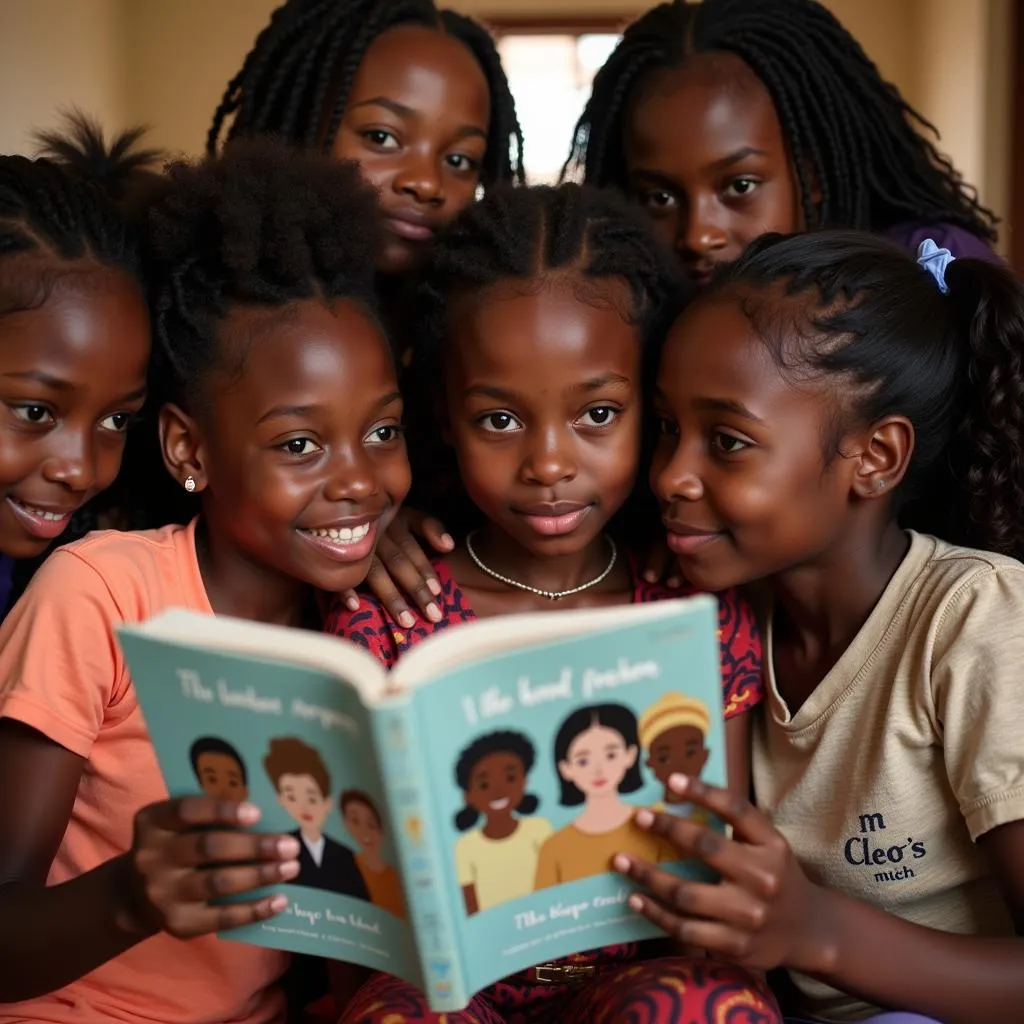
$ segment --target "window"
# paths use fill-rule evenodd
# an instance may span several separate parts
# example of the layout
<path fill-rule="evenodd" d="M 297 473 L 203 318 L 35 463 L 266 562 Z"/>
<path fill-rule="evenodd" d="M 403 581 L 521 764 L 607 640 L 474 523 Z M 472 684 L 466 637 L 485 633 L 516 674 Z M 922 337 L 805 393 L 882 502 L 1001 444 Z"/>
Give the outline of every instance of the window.
<path fill-rule="evenodd" d="M 557 180 L 570 149 L 574 127 L 590 94 L 593 78 L 619 41 L 619 34 L 611 29 L 575 30 L 549 26 L 543 29 L 510 28 L 497 30 L 498 47 L 515 101 L 524 139 L 526 173 L 531 184 L 550 184 Z"/>

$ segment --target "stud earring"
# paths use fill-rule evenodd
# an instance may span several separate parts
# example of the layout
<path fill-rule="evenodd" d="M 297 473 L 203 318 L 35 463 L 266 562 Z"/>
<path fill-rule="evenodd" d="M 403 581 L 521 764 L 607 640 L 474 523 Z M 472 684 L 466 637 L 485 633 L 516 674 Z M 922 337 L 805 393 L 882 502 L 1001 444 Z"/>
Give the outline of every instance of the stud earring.
<path fill-rule="evenodd" d="M 886 486 L 886 482 L 884 479 L 878 481 L 877 486 L 877 490 L 884 490 Z"/>
<path fill-rule="evenodd" d="M 194 492 L 196 488 L 196 481 L 192 475 L 188 475 L 185 480 L 183 485 L 185 490 L 190 493 Z"/>

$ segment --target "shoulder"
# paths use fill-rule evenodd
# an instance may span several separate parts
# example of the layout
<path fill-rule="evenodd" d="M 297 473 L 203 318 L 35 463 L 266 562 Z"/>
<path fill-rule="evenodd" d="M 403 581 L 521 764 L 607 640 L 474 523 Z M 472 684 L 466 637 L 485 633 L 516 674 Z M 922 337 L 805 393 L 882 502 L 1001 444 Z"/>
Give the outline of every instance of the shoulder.
<path fill-rule="evenodd" d="M 520 829 L 524 837 L 530 839 L 537 839 L 544 838 L 551 835 L 553 831 L 552 825 L 548 819 L 541 817 L 532 816 L 520 819 Z"/>
<path fill-rule="evenodd" d="M 886 229 L 881 233 L 893 242 L 915 256 L 921 243 L 927 239 L 933 240 L 938 247 L 948 249 L 954 257 L 976 259 L 997 263 L 1003 262 L 988 241 L 975 235 L 969 229 L 945 222 L 928 223 L 912 222 L 901 222 Z"/>

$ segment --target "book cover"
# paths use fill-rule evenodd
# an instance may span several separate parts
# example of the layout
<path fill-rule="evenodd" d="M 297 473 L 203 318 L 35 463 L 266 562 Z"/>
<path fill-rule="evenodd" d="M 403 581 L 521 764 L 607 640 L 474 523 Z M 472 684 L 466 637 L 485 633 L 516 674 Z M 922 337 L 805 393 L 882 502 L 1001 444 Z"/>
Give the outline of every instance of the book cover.
<path fill-rule="evenodd" d="M 291 832 L 301 839 L 300 876 L 285 887 L 290 906 L 276 917 L 222 937 L 351 961 L 400 976 L 424 990 L 435 1011 L 458 1009 L 484 986 L 518 970 L 583 950 L 656 936 L 658 930 L 626 906 L 631 884 L 609 869 L 614 852 L 633 852 L 680 874 L 704 871 L 632 824 L 637 807 L 663 808 L 667 775 L 680 770 L 724 785 L 725 763 L 716 603 L 707 597 L 644 606 L 651 612 L 622 616 L 557 612 L 505 620 L 498 649 L 459 663 L 458 648 L 472 646 L 473 624 L 428 639 L 420 649 L 435 645 L 428 677 L 403 681 L 401 664 L 389 681 L 375 661 L 343 640 L 314 637 L 317 656 L 300 665 L 274 636 L 292 632 L 256 626 L 248 654 L 239 642 L 217 650 L 217 641 L 147 636 L 146 627 L 125 629 L 121 639 L 168 788 L 174 796 L 199 791 L 252 800 L 264 810 L 261 830 Z M 577 633 L 553 638 L 535 620 L 557 617 L 568 625 L 575 614 Z M 693 814 L 689 805 L 669 805 L 672 813 Z"/>

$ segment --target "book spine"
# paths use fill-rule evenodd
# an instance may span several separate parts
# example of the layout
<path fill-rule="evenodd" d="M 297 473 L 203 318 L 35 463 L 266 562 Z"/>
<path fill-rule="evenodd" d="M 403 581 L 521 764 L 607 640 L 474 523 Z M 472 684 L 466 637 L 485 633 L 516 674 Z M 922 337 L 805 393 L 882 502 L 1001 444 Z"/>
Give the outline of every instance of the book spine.
<path fill-rule="evenodd" d="M 405 894 L 421 969 L 424 989 L 431 1011 L 439 1014 L 465 1008 L 472 994 L 466 991 L 461 956 L 461 945 L 452 912 L 450 895 L 443 868 L 443 853 L 436 826 L 437 820 L 425 781 L 426 765 L 416 738 L 415 709 L 410 700 L 398 705 L 376 707 L 371 715 L 396 851 L 400 865 Z"/>

